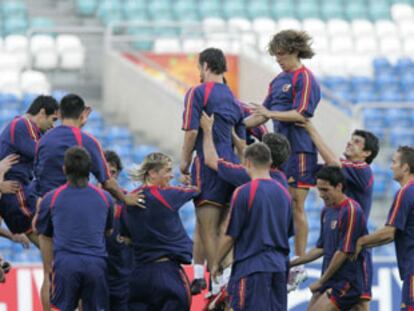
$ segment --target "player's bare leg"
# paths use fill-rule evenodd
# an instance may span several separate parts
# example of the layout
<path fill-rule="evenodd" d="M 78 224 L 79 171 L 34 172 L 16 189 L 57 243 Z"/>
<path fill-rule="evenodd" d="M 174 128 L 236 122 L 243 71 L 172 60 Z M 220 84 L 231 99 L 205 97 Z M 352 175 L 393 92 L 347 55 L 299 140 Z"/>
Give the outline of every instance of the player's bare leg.
<path fill-rule="evenodd" d="M 223 284 L 221 285 L 226 285 L 228 282 L 230 278 L 231 268 L 231 266 L 233 262 L 233 250 L 231 250 L 223 260 L 222 263 L 224 269 L 222 279 L 223 277 Z M 229 207 L 227 207 L 222 209 L 219 231 L 219 238 L 220 238 L 226 234 L 227 229 L 229 221 L 230 214 L 229 211 L 230 211 Z"/>
<path fill-rule="evenodd" d="M 205 254 L 203 244 L 201 239 L 199 231 L 200 225 L 197 220 L 193 237 L 193 256 L 194 264 L 193 262 L 194 272 L 194 279 L 191 284 L 190 289 L 192 295 L 196 295 L 198 294 L 207 287 L 206 281 L 204 276 Z"/>
<path fill-rule="evenodd" d="M 215 257 L 218 240 L 218 229 L 220 224 L 221 214 L 221 208 L 207 204 L 196 208 L 197 222 L 198 220 L 199 226 L 201 239 L 203 242 L 204 249 L 207 260 L 207 266 L 210 271 L 211 269 L 211 265 Z M 213 292 L 217 289 L 213 288 Z"/>
<path fill-rule="evenodd" d="M 292 196 L 293 202 L 293 211 L 295 231 L 295 256 L 301 256 L 305 255 L 307 243 L 308 233 L 308 223 L 307 218 L 305 212 L 305 201 L 307 197 L 309 189 L 296 188 L 290 187 L 289 190 Z"/>
<path fill-rule="evenodd" d="M 336 311 L 337 309 L 336 307 L 329 298 L 325 291 L 324 293 L 319 295 L 315 300 L 315 302 L 311 305 L 310 303 L 307 310 L 310 311 Z"/>
<path fill-rule="evenodd" d="M 38 248 L 39 248 L 39 239 L 38 235 L 33 232 L 31 232 L 26 234 L 27 238 Z"/>
<path fill-rule="evenodd" d="M 309 302 L 308 307 L 307 309 L 309 310 L 314 305 L 318 299 L 320 297 L 321 293 L 317 292 L 313 294 Z"/>

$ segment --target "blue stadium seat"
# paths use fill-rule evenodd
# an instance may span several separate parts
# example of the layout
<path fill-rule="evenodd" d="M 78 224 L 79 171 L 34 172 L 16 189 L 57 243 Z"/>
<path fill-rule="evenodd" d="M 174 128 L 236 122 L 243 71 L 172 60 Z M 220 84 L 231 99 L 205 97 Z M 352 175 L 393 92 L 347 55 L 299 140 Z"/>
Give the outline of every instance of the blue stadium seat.
<path fill-rule="evenodd" d="M 224 16 L 224 17 L 228 19 L 236 17 L 246 17 L 247 12 L 246 11 L 245 3 L 243 1 L 235 0 L 226 0 L 222 5 Z"/>
<path fill-rule="evenodd" d="M 60 102 L 62 98 L 68 94 L 70 93 L 64 90 L 53 90 L 51 94 L 51 96 L 55 98 L 56 100 L 56 101 Z"/>
<path fill-rule="evenodd" d="M 153 19 L 158 18 L 162 16 L 169 16 L 173 15 L 171 13 L 172 9 L 170 1 L 166 0 L 151 0 L 153 1 L 148 1 L 148 12 Z"/>
<path fill-rule="evenodd" d="M 396 74 L 388 72 L 379 72 L 377 74 L 375 82 L 377 90 L 381 92 L 382 91 L 383 92 L 387 90 L 399 90 L 400 88 L 400 83 L 399 78 Z"/>
<path fill-rule="evenodd" d="M 414 90 L 414 72 L 408 71 L 405 73 L 400 75 L 400 82 L 401 90 L 405 92 L 409 92 L 413 90 Z"/>
<path fill-rule="evenodd" d="M 296 17 L 295 6 L 293 2 L 291 1 L 285 0 L 281 0 L 283 1 L 272 1 L 271 8 L 271 12 L 274 19 L 287 18 L 294 18 Z"/>
<path fill-rule="evenodd" d="M 30 20 L 30 27 L 32 28 L 52 29 L 55 25 L 53 20 L 49 18 L 41 17 L 35 17 Z M 44 32 L 41 33 L 44 34 Z M 52 34 L 51 32 L 50 34 Z"/>
<path fill-rule="evenodd" d="M 362 76 L 352 76 L 350 80 L 350 84 L 352 88 L 355 92 L 362 90 L 374 91 L 375 87 L 373 80 L 371 78 Z"/>
<path fill-rule="evenodd" d="M 103 25 L 107 26 L 112 22 L 118 21 L 122 21 L 123 18 L 122 13 L 122 4 L 120 1 L 116 0 L 107 0 L 100 2 L 97 12 L 97 15 Z"/>
<path fill-rule="evenodd" d="M 222 10 L 220 3 L 220 1 L 216 0 L 210 0 L 208 1 L 204 1 L 200 2 L 198 6 L 199 12 L 200 17 L 203 18 L 214 17 L 218 17 L 222 18 L 223 17 Z"/>
<path fill-rule="evenodd" d="M 151 153 L 159 150 L 156 146 L 150 145 L 146 145 L 142 144 L 142 145 L 135 146 L 133 150 L 133 158 L 135 163 L 141 163 L 145 157 L 146 156 Z"/>
<path fill-rule="evenodd" d="M 2 12 L 3 16 L 8 18 L 12 17 L 16 17 L 18 18 L 22 17 L 26 18 L 27 16 L 27 8 L 24 2 L 20 1 L 4 1 L 2 5 Z"/>
<path fill-rule="evenodd" d="M 141 28 L 135 27 L 129 27 L 127 31 L 129 35 L 137 36 L 137 39 L 134 40 L 131 45 L 135 49 L 143 51 L 147 51 L 152 50 L 153 44 L 153 40 L 150 39 L 154 36 L 154 33 L 152 29 L 147 27 L 145 28 L 139 27 Z"/>
<path fill-rule="evenodd" d="M 383 102 L 399 102 L 403 100 L 404 99 L 403 95 L 399 89 L 394 89 L 390 88 L 392 89 L 385 89 L 380 92 L 379 96 L 379 100 Z"/>
<path fill-rule="evenodd" d="M 354 96 L 356 102 L 360 103 L 367 102 L 374 102 L 378 100 L 378 96 L 377 93 L 372 90 L 358 89 L 357 89 Z"/>
<path fill-rule="evenodd" d="M 397 125 L 394 127 L 390 128 L 390 138 L 391 146 L 392 148 L 396 148 L 401 145 L 409 145 L 409 146 L 414 144 L 414 138 L 411 132 L 405 127 L 400 127 Z"/>
<path fill-rule="evenodd" d="M 408 72 L 413 74 L 414 70 L 414 63 L 412 59 L 407 57 L 403 57 L 398 59 L 396 64 L 395 67 L 396 72 L 397 72 L 401 75 L 403 75 Z"/>
<path fill-rule="evenodd" d="M 373 134 L 377 136 L 380 141 L 384 141 L 386 136 L 386 128 L 383 126 L 373 126 L 371 127 L 367 127 L 367 129 L 373 133 Z"/>
<path fill-rule="evenodd" d="M 28 21 L 26 17 L 22 17 L 18 16 L 16 17 L 8 17 L 8 18 L 4 20 L 3 31 L 5 35 L 16 34 L 25 34 L 27 30 L 28 26 Z"/>
<path fill-rule="evenodd" d="M 122 12 L 123 14 L 128 20 L 141 19 L 145 20 L 144 17 L 147 17 L 147 1 L 145 0 L 126 0 L 122 6 Z"/>
<path fill-rule="evenodd" d="M 261 17 L 271 17 L 271 13 L 269 5 L 267 1 L 264 1 L 256 0 L 254 1 L 250 1 L 247 5 L 246 10 L 248 15 L 250 19 L 253 19 Z"/>
<path fill-rule="evenodd" d="M 385 113 L 385 117 L 389 128 L 397 126 L 402 127 L 407 126 L 407 127 L 411 126 L 411 110 L 405 109 L 396 109 L 390 108 L 392 109 L 387 109 Z"/>
<path fill-rule="evenodd" d="M 173 9 L 174 15 L 176 20 L 181 21 L 195 21 L 199 20 L 199 16 L 197 8 L 197 4 L 195 1 L 189 0 L 179 0 L 174 4 Z"/>
<path fill-rule="evenodd" d="M 78 15 L 86 17 L 89 17 L 94 16 L 95 13 L 98 6 L 98 0 L 76 0 L 75 4 L 75 8 Z"/>
<path fill-rule="evenodd" d="M 13 118 L 19 115 L 20 115 L 20 111 L 17 109 L 7 109 L 3 108 L 5 109 L 0 109 L 0 123 L 10 122 Z"/>
<path fill-rule="evenodd" d="M 364 124 L 365 128 L 378 127 L 383 127 L 387 124 L 386 123 L 384 116 L 384 109 L 372 108 L 367 108 L 363 110 L 363 116 Z"/>
<path fill-rule="evenodd" d="M 388 59 L 384 57 L 380 57 L 382 58 L 376 58 L 373 60 L 373 64 L 374 70 L 376 74 L 380 72 L 385 72 L 383 71 L 389 72 L 393 72 L 394 69 L 392 65 Z"/>

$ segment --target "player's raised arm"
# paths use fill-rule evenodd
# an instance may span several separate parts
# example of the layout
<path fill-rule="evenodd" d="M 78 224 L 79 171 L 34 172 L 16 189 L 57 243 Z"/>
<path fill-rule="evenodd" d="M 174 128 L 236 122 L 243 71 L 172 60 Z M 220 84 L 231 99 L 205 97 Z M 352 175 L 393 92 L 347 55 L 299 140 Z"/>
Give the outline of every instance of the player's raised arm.
<path fill-rule="evenodd" d="M 259 118 L 260 117 L 267 120 L 269 119 L 276 120 L 284 122 L 303 122 L 306 120 L 304 116 L 296 110 L 294 109 L 286 111 L 271 111 L 269 110 L 264 106 L 256 104 L 252 104 L 253 117 Z M 248 127 L 250 126 L 245 125 Z M 258 125 L 260 124 L 255 124 Z"/>
<path fill-rule="evenodd" d="M 327 165 L 331 165 L 339 166 L 341 165 L 339 159 L 339 158 L 334 152 L 325 142 L 320 134 L 310 119 L 306 119 L 305 122 L 301 123 L 301 127 L 302 125 L 306 130 L 311 138 L 313 142 L 316 146 L 319 152 L 326 164 Z"/>

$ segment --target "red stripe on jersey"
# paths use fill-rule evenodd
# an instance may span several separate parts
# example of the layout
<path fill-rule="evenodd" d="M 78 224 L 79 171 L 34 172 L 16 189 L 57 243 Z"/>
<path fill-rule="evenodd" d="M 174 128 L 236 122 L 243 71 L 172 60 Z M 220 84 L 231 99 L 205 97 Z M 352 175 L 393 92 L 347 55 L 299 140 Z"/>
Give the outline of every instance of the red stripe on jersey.
<path fill-rule="evenodd" d="M 122 206 L 120 204 L 116 204 L 115 207 L 114 213 L 114 217 L 115 219 L 119 219 L 121 215 L 122 211 Z"/>
<path fill-rule="evenodd" d="M 365 162 L 354 162 L 347 160 L 343 160 L 343 159 L 340 161 L 342 166 L 348 167 L 361 168 L 365 168 L 369 166 L 370 165 Z"/>
<path fill-rule="evenodd" d="M 206 106 L 210 95 L 213 88 L 215 84 L 214 82 L 207 82 L 205 85 L 204 99 L 203 104 L 204 108 Z"/>
<path fill-rule="evenodd" d="M 303 75 L 304 83 L 302 91 L 301 100 L 298 108 L 297 109 L 298 112 L 301 113 L 306 110 L 309 104 L 309 100 L 310 96 L 309 97 L 311 86 L 311 80 L 309 74 L 309 72 L 305 69 L 301 72 L 303 72 Z"/>
<path fill-rule="evenodd" d="M 104 168 L 107 179 L 109 179 L 111 176 L 109 167 L 102 147 L 100 143 L 93 135 L 86 133 L 85 134 L 93 140 L 97 147 L 102 161 L 104 165 Z"/>
<path fill-rule="evenodd" d="M 82 135 L 80 129 L 76 127 L 71 127 L 71 129 L 77 143 L 77 145 L 82 146 L 83 146 Z"/>
<path fill-rule="evenodd" d="M 400 190 L 392 207 L 393 212 L 392 213 L 390 218 L 388 222 L 388 224 L 394 224 L 396 218 L 399 210 L 401 206 L 401 201 L 404 194 L 407 189 L 407 186 L 410 184 L 406 184 L 408 185 L 406 186 L 401 189 Z"/>
<path fill-rule="evenodd" d="M 52 197 L 50 205 L 50 208 L 53 208 L 56 200 L 58 196 L 61 192 L 67 188 L 67 184 L 65 184 L 63 185 L 56 189 L 56 190 Z"/>
<path fill-rule="evenodd" d="M 243 169 L 243 166 L 239 164 L 237 164 L 227 161 L 223 159 L 219 159 L 218 161 L 225 166 L 231 168 L 239 169 Z"/>
<path fill-rule="evenodd" d="M 184 120 L 183 125 L 183 129 L 186 130 L 190 128 L 192 114 L 192 110 L 194 94 L 194 89 L 196 88 L 191 88 L 188 92 L 187 99 L 185 105 Z"/>
<path fill-rule="evenodd" d="M 239 309 L 242 310 L 245 308 L 245 303 L 246 285 L 246 278 L 242 278 L 240 281 L 239 286 Z"/>
<path fill-rule="evenodd" d="M 248 209 L 251 209 L 256 193 L 257 189 L 259 185 L 259 181 L 257 180 L 253 180 L 252 179 L 251 186 L 249 194 Z"/>
<path fill-rule="evenodd" d="M 12 121 L 12 122 L 10 126 L 10 135 L 11 143 L 14 144 L 15 142 L 15 129 L 17 122 L 21 119 L 17 117 Z"/>
<path fill-rule="evenodd" d="M 36 142 L 39 140 L 39 137 L 36 130 L 35 130 L 32 122 L 26 118 L 24 117 L 22 117 L 23 120 L 31 138 Z"/>
<path fill-rule="evenodd" d="M 161 194 L 155 186 L 151 186 L 150 188 L 149 186 L 150 191 L 154 196 L 156 198 L 160 201 L 163 205 L 172 210 L 172 208 L 169 204 Z"/>
<path fill-rule="evenodd" d="M 348 210 L 348 225 L 346 233 L 344 248 L 345 252 L 349 251 L 352 238 L 352 236 L 356 222 L 356 209 L 352 201 L 353 200 L 348 200 L 349 204 L 347 208 Z"/>
<path fill-rule="evenodd" d="M 110 207 L 110 204 L 105 194 L 102 189 L 99 188 L 91 184 L 88 185 L 97 192 L 104 201 L 108 208 Z"/>
<path fill-rule="evenodd" d="M 183 187 L 181 186 L 167 186 L 162 188 L 163 189 L 168 189 L 175 190 L 188 193 L 191 192 L 196 192 L 199 190 L 196 187 L 192 186 Z"/>

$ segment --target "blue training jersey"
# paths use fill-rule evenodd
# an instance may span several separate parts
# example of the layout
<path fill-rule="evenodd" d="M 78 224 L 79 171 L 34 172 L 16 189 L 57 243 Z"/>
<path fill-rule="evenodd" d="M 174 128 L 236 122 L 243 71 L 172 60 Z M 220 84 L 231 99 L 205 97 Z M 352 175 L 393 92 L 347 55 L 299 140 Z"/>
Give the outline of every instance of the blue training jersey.
<path fill-rule="evenodd" d="M 233 195 L 231 203 L 230 219 L 226 234 L 230 236 L 234 239 L 234 259 L 232 275 L 236 280 L 240 278 L 256 272 L 283 272 L 287 270 L 287 262 L 290 249 L 288 239 L 294 234 L 291 196 L 286 189 L 279 183 L 272 179 L 255 179 L 242 186 L 237 188 Z"/>
<path fill-rule="evenodd" d="M 242 165 L 233 163 L 219 158 L 218 164 L 218 168 L 217 172 L 219 177 L 227 182 L 232 185 L 236 187 L 240 186 L 250 181 L 251 179 L 246 170 Z M 286 176 L 281 170 L 275 169 L 271 169 L 270 174 L 271 178 L 272 178 L 278 182 L 288 190 L 288 184 Z"/>
<path fill-rule="evenodd" d="M 208 82 L 192 88 L 188 91 L 185 97 L 185 107 L 183 115 L 183 123 L 182 128 L 184 131 L 193 130 L 199 130 L 195 145 L 195 149 L 198 156 L 203 160 L 203 134 L 200 125 L 200 120 L 203 110 L 210 116 L 214 114 L 215 121 L 213 127 L 213 140 L 218 154 L 222 158 L 236 162 L 238 158 L 233 150 L 232 133 L 233 127 L 240 138 L 245 139 L 246 135 L 246 130 L 243 121 L 243 112 L 237 100 L 232 93 L 227 85 L 220 83 Z"/>
<path fill-rule="evenodd" d="M 50 192 L 41 200 L 35 222 L 36 229 L 41 234 L 53 238 L 53 250 L 55 255 L 66 253 L 103 257 L 107 256 L 105 241 L 106 231 L 112 229 L 113 219 L 113 201 L 109 193 L 91 184 L 85 187 L 75 187 L 65 183 L 64 185 Z"/>
<path fill-rule="evenodd" d="M 348 254 L 354 253 L 357 240 L 364 235 L 368 234 L 365 216 L 364 213 L 357 202 L 349 198 L 347 198 L 337 206 L 328 207 L 324 207 L 321 213 L 320 235 L 316 247 L 323 248 L 324 254 L 322 268 L 322 274 L 327 269 L 336 251 L 341 251 Z M 352 285 L 357 289 L 362 290 L 363 284 L 363 267 L 365 252 L 364 250 L 355 262 L 348 258 L 344 263 L 335 273 L 328 282 L 336 282 L 343 281 Z"/>
<path fill-rule="evenodd" d="M 307 118 L 313 117 L 314 113 L 321 98 L 321 94 L 320 87 L 310 70 L 304 66 L 292 72 L 282 72 L 272 81 L 269 87 L 269 92 L 263 104 L 268 110 L 275 111 L 285 111 L 296 110 Z M 309 135 L 304 128 L 296 125 L 292 122 L 284 122 L 273 119 L 274 133 L 280 133 L 287 137 L 291 145 L 292 151 L 294 153 L 304 152 L 309 153 L 317 153 L 316 148 Z"/>
<path fill-rule="evenodd" d="M 25 185 L 26 185 L 33 179 L 33 165 L 36 149 L 36 145 L 40 138 L 41 132 L 37 125 L 24 116 L 15 117 L 4 129 L 0 135 L 0 159 L 3 159 L 11 154 L 15 154 L 19 155 L 19 162 L 11 167 L 9 171 L 6 173 L 5 180 L 15 180 Z"/>
<path fill-rule="evenodd" d="M 395 246 L 399 271 L 401 279 L 403 280 L 411 274 L 414 274 L 414 267 L 413 263 L 414 253 L 414 181 L 410 181 L 397 192 L 387 218 L 386 225 L 392 226 L 396 228 L 395 240 Z"/>
<path fill-rule="evenodd" d="M 155 186 L 143 186 L 134 191 L 142 190 L 146 201 L 145 208 L 141 208 L 134 206 L 128 206 L 126 210 L 127 216 L 121 219 L 121 235 L 131 238 L 134 252 L 134 260 L 136 266 L 155 261 L 161 258 L 165 258 L 182 263 L 191 263 L 192 255 L 192 242 L 185 231 L 178 212 L 184 203 L 188 202 L 198 194 L 198 190 L 193 187 L 168 187 L 162 188 Z M 122 219 L 127 219 L 127 223 L 123 222 Z"/>
<path fill-rule="evenodd" d="M 34 170 L 35 177 L 34 184 L 34 190 L 37 196 L 42 196 L 49 191 L 66 183 L 66 177 L 63 171 L 64 155 L 67 149 L 74 146 L 82 146 L 89 152 L 92 162 L 92 167 L 91 171 L 99 183 L 103 183 L 110 178 L 109 169 L 100 143 L 93 136 L 82 131 L 76 127 L 62 125 L 50 130 L 40 139 L 37 150 L 35 159 Z"/>

